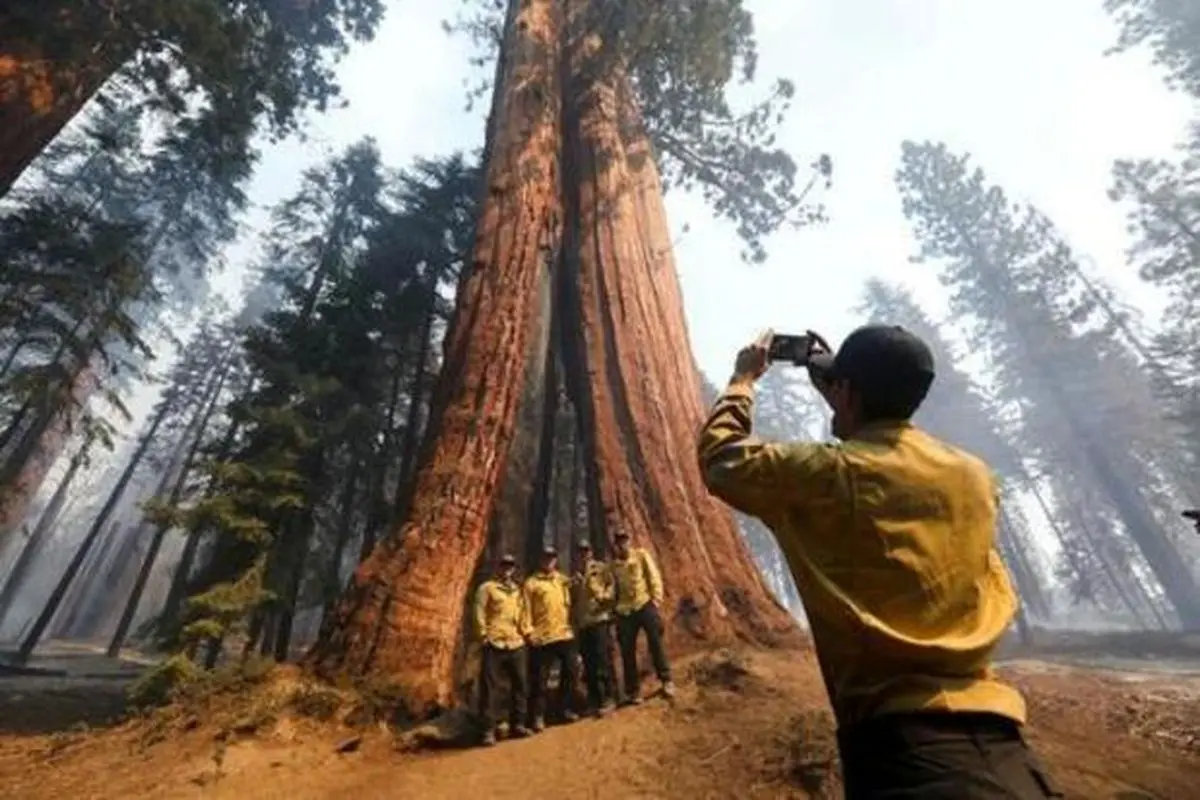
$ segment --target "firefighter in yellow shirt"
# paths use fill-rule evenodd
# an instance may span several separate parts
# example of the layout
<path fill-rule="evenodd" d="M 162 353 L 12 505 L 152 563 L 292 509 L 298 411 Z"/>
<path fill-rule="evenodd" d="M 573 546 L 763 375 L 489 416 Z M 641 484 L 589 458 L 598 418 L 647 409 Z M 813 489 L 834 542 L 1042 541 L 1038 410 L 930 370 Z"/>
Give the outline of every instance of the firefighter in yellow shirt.
<path fill-rule="evenodd" d="M 507 704 L 508 729 L 513 738 L 529 735 L 525 723 L 527 693 L 525 640 L 528 630 L 528 620 L 521 589 L 515 579 L 515 557 L 505 554 L 499 561 L 495 576 L 481 585 L 476 593 L 474 614 L 476 630 L 482 645 L 482 658 L 480 678 L 480 714 L 484 724 L 483 745 L 495 744 L 502 711 Z M 507 698 L 503 690 L 507 682 Z"/>
<path fill-rule="evenodd" d="M 617 637 L 623 665 L 623 691 L 625 704 L 634 705 L 642 703 L 637 657 L 637 641 L 640 633 L 645 633 L 653 667 L 660 682 L 662 695 L 669 698 L 674 696 L 675 689 L 663 642 L 664 628 L 660 611 L 664 595 L 662 578 L 651 553 L 646 548 L 632 547 L 628 531 L 618 530 L 614 537 L 615 556 L 611 565 L 616 588 Z"/>
<path fill-rule="evenodd" d="M 594 557 L 590 542 L 583 540 L 576 544 L 577 568 L 572 578 L 574 623 L 580 648 L 590 708 L 599 716 L 605 716 L 614 708 L 616 698 L 612 652 L 612 623 L 615 600 L 615 586 L 611 565 Z"/>
<path fill-rule="evenodd" d="M 821 345 L 809 353 L 809 375 L 832 409 L 835 444 L 763 442 L 751 436 L 754 383 L 768 369 L 770 333 L 738 354 L 732 379 L 707 420 L 698 442 L 700 465 L 709 490 L 735 508 L 762 519 L 776 535 L 799 589 L 837 722 L 847 800 L 918 798 L 929 800 L 1059 797 L 1021 737 L 1026 708 L 1020 693 L 993 674 L 991 654 L 1014 618 L 1017 600 L 994 544 L 998 490 L 984 462 L 921 431 L 910 422 L 934 381 L 934 361 L 927 344 L 900 327 L 876 325 L 857 329 L 833 356 Z"/>
<path fill-rule="evenodd" d="M 529 620 L 530 713 L 534 733 L 545 729 L 546 687 L 551 668 L 557 664 L 559 675 L 559 689 L 563 721 L 572 722 L 578 718 L 574 710 L 574 672 L 576 655 L 574 633 L 571 626 L 571 595 L 570 580 L 557 569 L 558 555 L 555 547 L 545 547 L 537 570 L 526 579 L 523 592 Z"/>

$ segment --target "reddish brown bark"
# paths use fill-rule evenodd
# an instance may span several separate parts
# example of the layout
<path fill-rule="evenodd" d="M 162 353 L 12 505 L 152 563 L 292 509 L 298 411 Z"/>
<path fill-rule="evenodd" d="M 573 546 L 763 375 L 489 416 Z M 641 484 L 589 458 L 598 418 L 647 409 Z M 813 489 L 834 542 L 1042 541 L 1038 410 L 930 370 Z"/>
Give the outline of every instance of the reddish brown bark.
<path fill-rule="evenodd" d="M 569 146 L 567 185 L 578 187 L 577 205 L 568 200 L 567 220 L 578 225 L 578 289 L 583 358 L 588 423 L 582 431 L 592 450 L 604 520 L 610 533 L 617 526 L 654 550 L 665 578 L 669 645 L 678 652 L 737 639 L 772 645 L 792 640 L 798 630 L 793 619 L 768 591 L 728 510 L 717 505 L 704 488 L 694 458 L 695 436 L 704 416 L 699 375 L 690 347 L 680 288 L 672 256 L 659 178 L 646 137 L 640 131 L 631 97 L 618 98 L 619 78 L 585 78 L 586 86 L 568 95 L 578 102 Z"/>
<path fill-rule="evenodd" d="M 51 467 L 61 454 L 73 430 L 83 405 L 95 390 L 98 383 L 95 371 L 86 367 L 78 372 L 69 390 L 69 397 L 57 412 L 48 409 L 46 421 L 37 423 L 28 431 L 9 457 L 10 469 L 6 469 L 0 481 L 0 541 L 9 536 L 21 525 L 33 500 L 38 494 Z"/>
<path fill-rule="evenodd" d="M 116 65 L 95 54 L 89 63 L 79 64 L 58 63 L 34 44 L 4 37 L 4 26 L 0 24 L 0 196 L 5 195 L 20 175 L 60 131 L 83 107 L 114 71 Z"/>
<path fill-rule="evenodd" d="M 533 555 L 545 532 L 548 481 L 552 475 L 558 372 L 577 417 L 589 485 L 590 533 L 604 541 L 619 526 L 655 550 L 666 580 L 670 646 L 677 652 L 741 640 L 766 645 L 799 643 L 797 624 L 770 593 L 754 565 L 731 515 L 707 496 L 694 461 L 695 436 L 703 414 L 699 376 L 690 351 L 681 294 L 670 251 L 659 179 L 630 97 L 618 104 L 619 76 L 602 81 L 587 75 L 587 59 L 558 38 L 555 0 L 526 0 L 510 29 L 489 136 L 488 191 L 471 273 L 460 290 L 430 433 L 405 527 L 364 562 L 308 660 L 326 678 L 372 674 L 395 685 L 416 715 L 449 706 L 455 699 L 466 599 L 488 545 Z M 576 74 L 561 87 L 558 72 L 567 51 Z M 557 223 L 560 207 L 565 221 L 560 244 Z"/>
<path fill-rule="evenodd" d="M 372 673 L 394 684 L 417 716 L 453 703 L 464 601 L 488 534 L 488 523 L 504 472 L 508 445 L 513 440 L 531 343 L 541 322 L 537 288 L 557 248 L 559 110 L 557 104 L 556 24 L 553 0 L 528 0 L 521 8 L 507 44 L 501 92 L 497 95 L 485 198 L 469 275 L 461 285 L 435 406 L 440 413 L 402 530 L 383 542 L 360 567 L 307 661 L 318 673 L 331 678 Z"/>

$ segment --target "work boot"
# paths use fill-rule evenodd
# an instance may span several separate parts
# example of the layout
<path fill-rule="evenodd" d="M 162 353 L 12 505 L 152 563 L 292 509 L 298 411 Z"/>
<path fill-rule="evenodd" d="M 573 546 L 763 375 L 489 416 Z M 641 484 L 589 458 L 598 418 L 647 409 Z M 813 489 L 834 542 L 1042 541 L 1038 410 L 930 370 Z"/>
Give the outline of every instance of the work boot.
<path fill-rule="evenodd" d="M 543 716 L 535 718 L 531 727 L 533 733 L 539 733 L 545 730 L 545 722 Z"/>
<path fill-rule="evenodd" d="M 517 725 L 512 727 L 510 737 L 514 739 L 525 738 L 531 735 L 531 731 L 523 725 Z"/>
<path fill-rule="evenodd" d="M 626 698 L 622 704 L 622 705 L 627 706 L 637 706 L 643 704 L 644 700 L 640 696 L 637 695 Z"/>
<path fill-rule="evenodd" d="M 615 708 L 615 704 L 611 701 L 606 701 L 596 709 L 596 715 L 598 718 L 602 718 L 610 714 Z"/>
<path fill-rule="evenodd" d="M 499 723 L 495 730 L 495 735 L 497 739 L 502 739 L 507 738 L 510 734 L 510 725 L 507 723 Z"/>
<path fill-rule="evenodd" d="M 487 747 L 495 745 L 497 740 L 495 729 L 489 729 L 484 732 L 481 741 L 481 745 Z"/>
<path fill-rule="evenodd" d="M 661 689 L 661 693 L 665 698 L 670 699 L 674 698 L 676 695 L 676 686 L 672 681 L 668 680 L 663 683 Z"/>
<path fill-rule="evenodd" d="M 571 723 L 577 721 L 580 717 L 573 711 L 568 709 L 563 712 L 562 718 L 565 723 Z"/>

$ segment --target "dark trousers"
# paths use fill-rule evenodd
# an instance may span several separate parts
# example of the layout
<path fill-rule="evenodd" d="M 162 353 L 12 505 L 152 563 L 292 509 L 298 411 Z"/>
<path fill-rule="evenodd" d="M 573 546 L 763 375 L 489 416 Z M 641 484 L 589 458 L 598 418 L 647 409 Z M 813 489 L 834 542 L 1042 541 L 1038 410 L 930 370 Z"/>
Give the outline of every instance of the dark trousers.
<path fill-rule="evenodd" d="M 579 641 L 588 696 L 589 706 L 596 708 L 616 699 L 615 682 L 612 646 L 612 622 L 606 621 L 594 624 L 584 628 L 579 632 Z"/>
<path fill-rule="evenodd" d="M 559 672 L 559 690 L 563 711 L 571 710 L 573 705 L 575 660 L 576 652 L 574 639 L 531 647 L 529 660 L 531 681 L 530 704 L 530 714 L 535 719 L 544 717 L 546 709 L 546 686 L 552 665 L 558 664 Z"/>
<path fill-rule="evenodd" d="M 524 647 L 513 649 L 500 649 L 485 644 L 482 653 L 480 695 L 480 715 L 487 730 L 493 728 L 502 718 L 505 710 L 510 724 L 514 726 L 523 725 L 525 720 L 527 697 L 526 664 L 526 653 Z"/>
<path fill-rule="evenodd" d="M 617 632 L 623 667 L 623 687 L 625 699 L 632 700 L 638 697 L 640 689 L 637 658 L 637 642 L 639 634 L 644 631 L 652 662 L 657 676 L 664 684 L 672 679 L 663 644 L 664 625 L 657 609 L 652 603 L 648 603 L 629 615 L 617 615 Z"/>
<path fill-rule="evenodd" d="M 1018 725 L 1009 719 L 991 714 L 931 712 L 884 715 L 839 730 L 838 738 L 847 800 L 1041 800 L 1062 797 L 1024 740 Z"/>

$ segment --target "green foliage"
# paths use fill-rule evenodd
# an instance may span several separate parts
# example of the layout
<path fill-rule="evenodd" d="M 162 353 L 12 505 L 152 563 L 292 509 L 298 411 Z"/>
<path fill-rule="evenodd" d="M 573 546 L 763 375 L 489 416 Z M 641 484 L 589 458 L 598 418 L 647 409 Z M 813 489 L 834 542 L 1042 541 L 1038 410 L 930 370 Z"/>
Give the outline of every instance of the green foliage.
<path fill-rule="evenodd" d="M 7 37 L 41 53 L 44 58 L 61 65 L 93 64 L 98 57 L 114 68 L 122 66 L 129 80 L 143 89 L 150 109 L 176 115 L 196 104 L 209 107 L 222 119 L 243 121 L 263 116 L 276 136 L 292 132 L 305 108 L 323 110 L 339 97 L 333 67 L 352 41 L 367 41 L 374 35 L 385 9 L 381 0 L 315 0 L 301 3 L 258 0 L 237 3 L 230 0 L 156 0 L 112 6 L 102 3 L 79 3 L 72 0 L 17 0 L 0 11 L 0 25 Z"/>
<path fill-rule="evenodd" d="M 1116 51 L 1123 51 L 1139 46 L 1149 47 L 1157 63 L 1166 70 L 1169 85 L 1200 99 L 1200 11 L 1192 0 L 1105 0 L 1105 9 L 1115 16 L 1121 29 Z"/>
<path fill-rule="evenodd" d="M 951 311 L 964 323 L 971 348 L 987 358 L 1006 409 L 1018 421 L 1012 431 L 1035 478 L 1053 487 L 1060 528 L 1089 536 L 1088 546 L 1077 548 L 1064 541 L 1065 552 L 1101 559 L 1095 570 L 1115 575 L 1115 564 L 1125 564 L 1122 577 L 1112 577 L 1114 591 L 1141 592 L 1144 600 L 1128 601 L 1132 608 L 1158 602 L 1159 586 L 1184 619 L 1200 613 L 1200 598 L 1179 551 L 1183 533 L 1172 512 L 1175 475 L 1164 458 L 1163 421 L 1151 394 L 1150 383 L 1129 344 L 1127 319 L 1106 286 L 1085 276 L 1077 258 L 1050 221 L 1036 209 L 1014 203 L 965 156 L 950 152 L 944 144 L 906 142 L 897 179 L 905 210 L 921 247 L 918 261 L 937 261 L 942 282 L 951 290 Z"/>
<path fill-rule="evenodd" d="M 738 110 L 728 99 L 731 88 L 756 81 L 757 56 L 752 17 L 741 0 L 614 0 L 590 3 L 581 15 L 580 27 L 599 38 L 598 58 L 579 69 L 586 77 L 572 84 L 574 92 L 584 90 L 588 80 L 609 80 L 632 89 L 639 111 L 639 122 L 653 142 L 665 185 L 699 191 L 717 214 L 733 222 L 746 245 L 745 258 L 759 263 L 766 258 L 765 238 L 784 225 L 801 226 L 823 220 L 822 208 L 808 195 L 818 185 L 830 186 L 832 161 L 823 155 L 812 164 L 811 175 L 802 177 L 792 156 L 776 144 L 776 133 L 784 120 L 795 90 L 790 80 L 777 80 L 765 98 Z M 451 29 L 471 35 L 480 51 L 475 61 L 480 67 L 499 55 L 505 22 L 505 4 L 492 0 L 472 4 Z"/>
<path fill-rule="evenodd" d="M 258 320 L 243 329 L 240 345 L 246 368 L 246 387 L 229 404 L 226 415 L 238 428 L 229 450 L 203 464 L 203 494 L 169 512 L 185 530 L 205 533 L 212 543 L 205 562 L 188 584 L 190 598 L 179 620 L 165 620 L 160 631 L 172 646 L 225 640 L 255 612 L 286 615 L 335 593 L 352 539 L 375 537 L 387 522 L 404 470 L 419 437 L 407 434 L 424 420 L 436 341 L 450 308 L 447 296 L 474 233 L 477 171 L 457 157 L 437 162 L 419 162 L 410 170 L 393 176 L 382 166 L 374 142 L 365 139 L 304 176 L 300 190 L 273 210 L 271 229 L 264 235 L 266 257 L 255 302 L 275 301 L 277 307 L 241 316 Z"/>
<path fill-rule="evenodd" d="M 172 655 L 146 671 L 131 686 L 128 693 L 131 704 L 138 708 L 151 708 L 168 704 L 186 686 L 200 679 L 204 671 L 184 655 Z"/>
<path fill-rule="evenodd" d="M 1200 475 L 1200 138 L 1195 139 L 1178 162 L 1161 160 L 1119 161 L 1114 165 L 1111 198 L 1126 205 L 1132 244 L 1128 254 L 1129 264 L 1137 269 L 1141 278 L 1164 290 L 1169 299 L 1153 349 L 1159 368 L 1154 389 L 1166 405 L 1182 441 L 1177 449 L 1193 475 Z"/>

